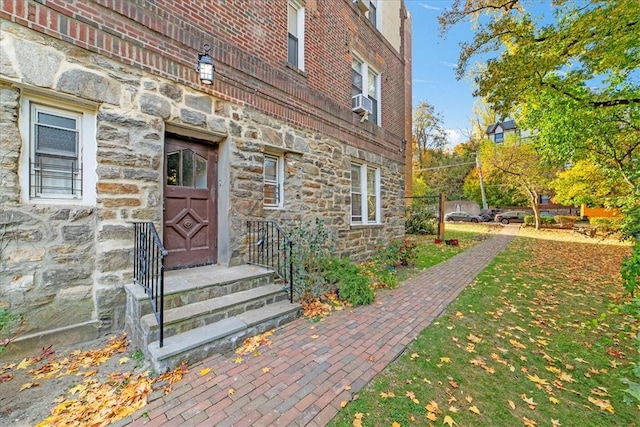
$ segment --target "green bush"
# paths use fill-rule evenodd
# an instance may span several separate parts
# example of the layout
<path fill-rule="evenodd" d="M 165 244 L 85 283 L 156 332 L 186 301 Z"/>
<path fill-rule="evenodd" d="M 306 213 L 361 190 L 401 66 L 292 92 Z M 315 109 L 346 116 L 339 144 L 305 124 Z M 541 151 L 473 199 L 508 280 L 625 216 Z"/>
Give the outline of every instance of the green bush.
<path fill-rule="evenodd" d="M 383 247 L 381 256 L 382 260 L 386 262 L 387 266 L 394 268 L 411 265 L 415 262 L 418 244 L 406 238 L 405 238 L 391 240 L 384 249 Z"/>
<path fill-rule="evenodd" d="M 568 228 L 572 227 L 577 220 L 579 218 L 575 216 L 562 215 L 558 215 L 554 217 L 556 218 L 555 219 L 558 224 L 563 227 Z"/>
<path fill-rule="evenodd" d="M 426 204 L 423 200 L 415 199 L 412 203 L 408 210 L 408 217 L 405 223 L 405 230 L 406 234 L 431 235 L 436 234 L 437 222 L 435 208 Z"/>
<path fill-rule="evenodd" d="M 614 233 L 619 231 L 621 227 L 621 219 L 602 217 L 595 217 L 589 219 L 589 224 L 597 227 L 599 231 L 606 233 Z"/>
<path fill-rule="evenodd" d="M 2 353 L 5 348 L 15 337 L 18 332 L 17 330 L 21 323 L 21 316 L 14 314 L 10 312 L 5 308 L 0 308 L 0 353 Z"/>
<path fill-rule="evenodd" d="M 540 217 L 540 224 L 543 225 L 552 225 L 556 224 L 556 222 L 555 217 Z M 526 215 L 524 219 L 524 224 L 528 226 L 534 226 L 535 224 L 535 216 L 533 215 Z"/>
<path fill-rule="evenodd" d="M 332 249 L 328 243 L 330 241 L 328 232 L 324 226 L 324 220 L 316 219 L 314 223 L 299 223 L 288 229 L 289 238 L 293 240 L 294 244 L 292 256 L 295 277 L 294 296 L 295 300 L 302 300 L 319 297 L 330 289 L 324 276 L 325 266 L 332 253 Z"/>
<path fill-rule="evenodd" d="M 353 264 L 348 258 L 337 258 L 335 257 L 328 260 L 325 266 L 325 277 L 328 283 L 337 286 L 338 290 L 338 295 L 340 299 L 346 301 L 355 306 L 371 304 L 375 298 L 375 293 L 371 286 L 371 282 L 360 266 Z"/>

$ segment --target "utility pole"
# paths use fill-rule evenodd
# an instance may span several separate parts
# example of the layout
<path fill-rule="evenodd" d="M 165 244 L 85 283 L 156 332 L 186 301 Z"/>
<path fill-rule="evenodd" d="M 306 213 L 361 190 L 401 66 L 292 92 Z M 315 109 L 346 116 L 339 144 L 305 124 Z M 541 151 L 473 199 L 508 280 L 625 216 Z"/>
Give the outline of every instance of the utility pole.
<path fill-rule="evenodd" d="M 481 165 L 479 158 L 479 154 L 480 153 L 476 152 L 476 165 L 478 169 L 479 179 L 481 192 L 482 202 L 483 209 L 488 209 L 485 190 L 483 180 Z"/>

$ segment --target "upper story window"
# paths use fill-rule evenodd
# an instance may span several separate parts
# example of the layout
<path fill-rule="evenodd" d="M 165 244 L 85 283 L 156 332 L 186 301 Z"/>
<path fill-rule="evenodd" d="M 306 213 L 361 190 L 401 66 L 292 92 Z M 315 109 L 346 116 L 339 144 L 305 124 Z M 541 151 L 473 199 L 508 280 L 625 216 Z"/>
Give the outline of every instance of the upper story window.
<path fill-rule="evenodd" d="M 496 143 L 500 143 L 504 142 L 504 133 L 502 132 L 498 132 L 500 133 L 495 133 L 494 138 Z"/>
<path fill-rule="evenodd" d="M 305 11 L 298 3 L 290 1 L 288 5 L 288 63 L 300 70 L 304 70 L 304 29 L 305 23 L 304 19 Z"/>
<path fill-rule="evenodd" d="M 263 178 L 264 182 L 263 203 L 264 207 L 279 208 L 283 206 L 284 169 L 284 160 L 282 155 L 265 153 L 264 157 Z"/>
<path fill-rule="evenodd" d="M 22 177 L 22 200 L 26 202 L 41 201 L 68 202 L 95 205 L 96 132 L 95 113 L 78 108 L 63 109 L 47 103 L 25 97 L 22 101 L 21 131 L 23 136 L 23 149 L 25 154 L 22 158 L 20 169 Z"/>
<path fill-rule="evenodd" d="M 351 163 L 351 224 L 380 224 L 380 199 L 380 169 L 365 164 Z"/>
<path fill-rule="evenodd" d="M 369 3 L 368 19 L 377 29 L 378 27 L 378 15 L 377 4 L 378 0 L 370 0 Z"/>
<path fill-rule="evenodd" d="M 380 125 L 380 75 L 370 66 L 365 62 L 355 57 L 352 59 L 352 97 L 361 94 L 367 97 L 371 102 L 371 108 L 367 118 L 374 123 Z"/>

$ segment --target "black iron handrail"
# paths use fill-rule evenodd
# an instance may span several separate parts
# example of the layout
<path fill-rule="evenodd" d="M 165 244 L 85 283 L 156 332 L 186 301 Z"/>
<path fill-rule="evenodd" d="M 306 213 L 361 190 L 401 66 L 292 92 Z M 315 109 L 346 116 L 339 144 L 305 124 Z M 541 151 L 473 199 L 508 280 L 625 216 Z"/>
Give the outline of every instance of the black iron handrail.
<path fill-rule="evenodd" d="M 168 253 L 159 237 L 153 222 L 134 222 L 134 272 L 133 274 L 134 282 L 143 287 L 145 293 L 149 296 L 154 314 L 159 326 L 159 347 L 163 347 L 163 339 L 164 335 L 163 326 L 164 317 L 163 313 L 164 309 L 164 265 L 163 260 Z"/>
<path fill-rule="evenodd" d="M 289 289 L 290 302 L 293 303 L 293 287 L 294 283 L 293 276 L 293 242 L 275 221 L 265 220 L 247 220 L 248 244 L 248 263 L 274 270 L 276 274 Z"/>

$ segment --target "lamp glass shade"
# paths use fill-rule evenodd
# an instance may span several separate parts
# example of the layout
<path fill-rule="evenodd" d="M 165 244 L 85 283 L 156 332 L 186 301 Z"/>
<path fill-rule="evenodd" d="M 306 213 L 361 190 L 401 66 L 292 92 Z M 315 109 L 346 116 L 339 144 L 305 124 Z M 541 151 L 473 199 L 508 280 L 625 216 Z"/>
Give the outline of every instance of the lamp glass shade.
<path fill-rule="evenodd" d="M 214 66 L 210 56 L 206 54 L 200 56 L 198 63 L 199 76 L 201 83 L 209 85 L 213 84 L 214 78 Z"/>

